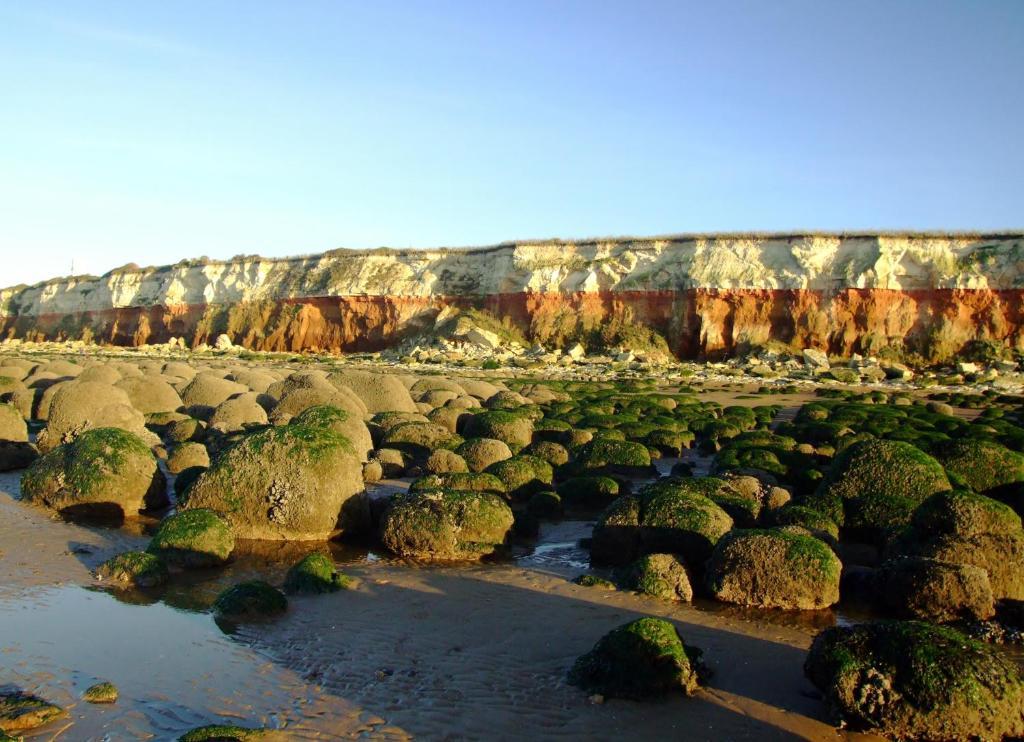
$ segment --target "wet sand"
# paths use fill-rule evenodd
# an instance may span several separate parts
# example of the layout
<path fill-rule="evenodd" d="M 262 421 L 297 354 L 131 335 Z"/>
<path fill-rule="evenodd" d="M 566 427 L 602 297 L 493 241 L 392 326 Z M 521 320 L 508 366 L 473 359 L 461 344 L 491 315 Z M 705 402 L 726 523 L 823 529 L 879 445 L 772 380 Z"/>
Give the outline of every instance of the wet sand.
<path fill-rule="evenodd" d="M 0 475 L 0 684 L 15 684 L 68 707 L 70 717 L 28 737 L 32 739 L 168 739 L 195 725 L 220 721 L 284 728 L 289 738 L 456 739 L 840 739 L 801 668 L 813 634 L 836 619 L 833 614 L 752 613 L 710 605 L 676 606 L 630 594 L 576 586 L 569 581 L 586 557 L 574 543 L 590 526 L 579 522 L 545 525 L 538 549 L 518 548 L 507 560 L 470 566 L 416 566 L 385 558 L 358 547 L 333 547 L 334 558 L 358 581 L 357 589 L 324 596 L 294 598 L 283 619 L 223 630 L 204 609 L 222 586 L 256 574 L 278 582 L 294 556 L 290 547 L 245 552 L 225 570 L 191 574 L 160 594 L 110 593 L 99 590 L 89 570 L 113 554 L 147 543 L 142 533 L 69 524 L 16 501 L 18 474 Z M 693 698 L 675 697 L 647 704 L 612 699 L 598 704 L 564 681 L 572 661 L 611 628 L 640 615 L 661 615 L 675 622 L 686 641 L 702 648 L 714 673 L 708 688 Z M 91 706 L 76 700 L 84 688 L 102 678 L 120 686 L 121 699 L 115 706 Z"/>

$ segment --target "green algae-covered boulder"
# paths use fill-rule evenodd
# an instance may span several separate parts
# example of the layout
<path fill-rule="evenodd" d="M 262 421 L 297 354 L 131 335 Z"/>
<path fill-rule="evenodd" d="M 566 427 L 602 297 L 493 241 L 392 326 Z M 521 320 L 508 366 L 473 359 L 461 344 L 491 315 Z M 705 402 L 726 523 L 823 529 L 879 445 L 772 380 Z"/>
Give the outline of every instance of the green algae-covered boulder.
<path fill-rule="evenodd" d="M 637 494 L 620 497 L 602 513 L 594 529 L 591 545 L 591 557 L 596 563 L 626 564 L 647 553 L 673 553 L 681 555 L 688 564 L 701 564 L 707 559 L 718 540 L 733 527 L 733 520 L 722 508 L 702 493 L 707 485 L 699 479 L 663 479 L 645 487 Z"/>
<path fill-rule="evenodd" d="M 527 446 L 532 442 L 534 426 L 533 419 L 523 414 L 502 410 L 491 410 L 475 414 L 466 422 L 466 433 L 468 437 L 496 439 L 506 443 L 513 453 Z M 461 455 L 466 456 L 463 452 L 457 450 Z"/>
<path fill-rule="evenodd" d="M 316 552 L 308 555 L 289 569 L 286 575 L 284 585 L 284 591 L 289 594 L 319 594 L 333 592 L 350 587 L 351 579 L 345 575 L 338 572 L 332 559 L 326 554 Z"/>
<path fill-rule="evenodd" d="M 279 733 L 269 730 L 248 728 L 234 725 L 227 725 L 215 724 L 202 726 L 189 731 L 178 738 L 178 742 L 249 742 L 256 740 L 263 742 L 269 742 L 273 739 L 284 739 Z"/>
<path fill-rule="evenodd" d="M 34 729 L 50 722 L 67 716 L 67 712 L 60 707 L 32 694 L 15 690 L 0 690 L 0 732 L 20 732 Z"/>
<path fill-rule="evenodd" d="M 995 614 L 994 599 L 987 571 L 975 565 L 950 562 L 923 557 L 901 557 L 886 561 L 876 571 L 873 579 L 877 604 L 896 617 L 924 620 L 939 623 L 959 620 L 987 620 Z"/>
<path fill-rule="evenodd" d="M 644 617 L 614 629 L 598 641 L 592 650 L 577 659 L 569 674 L 569 682 L 591 693 L 599 693 L 605 696 L 641 700 L 677 691 L 690 695 L 696 692 L 704 674 L 700 650 L 685 645 L 674 626 L 665 620 L 652 617 Z"/>
<path fill-rule="evenodd" d="M 96 704 L 109 704 L 114 703 L 118 700 L 119 694 L 118 688 L 112 683 L 104 681 L 92 685 L 83 692 L 82 697 L 86 702 Z"/>
<path fill-rule="evenodd" d="M 825 608 L 838 602 L 841 564 L 833 551 L 823 542 L 811 536 L 775 530 L 736 530 L 719 540 L 707 564 L 705 583 L 714 597 L 724 602 L 753 607 L 811 610 Z"/>
<path fill-rule="evenodd" d="M 478 438 L 469 438 L 455 449 L 455 453 L 461 456 L 465 461 L 470 471 L 475 472 L 482 472 L 492 464 L 512 457 L 512 451 L 504 441 L 491 438 Z"/>
<path fill-rule="evenodd" d="M 610 590 L 616 590 L 618 589 L 615 583 L 609 580 L 593 574 L 582 574 L 573 579 L 574 584 L 585 587 L 595 587 Z"/>
<path fill-rule="evenodd" d="M 952 629 L 915 621 L 883 621 L 869 624 L 828 628 L 815 639 L 805 663 L 805 674 L 823 694 L 836 719 L 859 731 L 867 731 L 896 739 L 941 740 L 1016 737 L 1024 733 L 1024 679 L 1016 663 L 997 649 L 973 640 Z"/>
<path fill-rule="evenodd" d="M 646 446 L 635 441 L 616 440 L 603 436 L 594 439 L 583 445 L 577 456 L 577 465 L 583 473 L 594 473 L 609 472 L 628 473 L 645 472 L 651 469 L 650 452 Z"/>
<path fill-rule="evenodd" d="M 370 432 L 366 424 L 357 416 L 353 413 L 334 406 L 326 405 L 316 405 L 306 409 L 294 417 L 290 422 L 299 425 L 331 430 L 345 437 L 353 447 L 360 461 L 366 461 L 370 452 L 374 447 Z"/>
<path fill-rule="evenodd" d="M 379 536 L 385 547 L 403 557 L 426 560 L 474 559 L 493 552 L 496 547 L 504 543 L 513 525 L 514 519 L 511 510 L 502 498 L 491 493 L 444 490 L 435 490 L 396 496 L 381 518 Z"/>
<path fill-rule="evenodd" d="M 620 495 L 620 485 L 615 479 L 605 476 L 583 476 L 571 478 L 557 485 L 557 491 L 564 502 L 571 507 L 590 508 L 605 508 Z"/>
<path fill-rule="evenodd" d="M 550 488 L 554 477 L 552 466 L 541 458 L 521 454 L 493 464 L 487 468 L 486 472 L 496 477 L 502 482 L 504 490 L 512 500 L 524 501 L 532 494 L 543 489 Z"/>
<path fill-rule="evenodd" d="M 908 524 L 914 508 L 933 494 L 952 489 L 941 463 L 913 445 L 904 442 L 884 440 L 864 440 L 849 446 L 836 456 L 828 473 L 815 494 L 806 504 L 819 509 L 843 527 L 875 537 Z"/>
<path fill-rule="evenodd" d="M 225 520 L 216 513 L 208 509 L 196 508 L 183 511 L 164 519 L 154 534 L 147 549 L 149 553 L 157 555 L 167 563 L 187 568 L 198 568 L 216 566 L 226 563 L 235 545 L 234 534 Z"/>
<path fill-rule="evenodd" d="M 108 580 L 141 588 L 155 587 L 164 584 L 169 577 L 166 565 L 159 557 L 151 553 L 136 551 L 130 551 L 115 556 L 107 560 L 96 569 L 96 576 L 101 579 Z"/>
<path fill-rule="evenodd" d="M 147 445 L 132 433 L 116 428 L 98 428 L 84 432 L 70 443 L 59 446 L 34 462 L 21 478 L 22 499 L 70 515 L 133 516 L 144 510 L 153 510 L 167 505 L 166 481 Z"/>
<path fill-rule="evenodd" d="M 527 504 L 526 510 L 532 516 L 539 519 L 555 519 L 560 518 L 563 514 L 564 510 L 561 499 L 557 493 L 552 491 L 539 491 L 532 495 Z"/>
<path fill-rule="evenodd" d="M 298 424 L 287 424 L 247 435 L 220 453 L 188 490 L 185 509 L 207 508 L 223 516 L 238 538 L 270 540 L 326 540 L 339 528 L 344 532 L 358 532 L 366 527 L 368 519 L 360 459 L 347 439 L 332 429 Z"/>
<path fill-rule="evenodd" d="M 287 610 L 287 599 L 279 590 L 260 579 L 237 584 L 222 591 L 215 600 L 212 607 L 217 617 L 232 619 L 240 619 L 255 618 L 283 613 Z"/>
<path fill-rule="evenodd" d="M 674 554 L 648 554 L 641 557 L 632 566 L 630 572 L 630 586 L 639 593 L 664 600 L 690 602 L 693 597 L 693 592 L 685 564 Z"/>
<path fill-rule="evenodd" d="M 432 474 L 419 477 L 409 484 L 409 492 L 413 493 L 440 490 L 452 490 L 472 492 L 489 492 L 497 494 L 504 494 L 505 487 L 501 480 L 492 474 L 485 472 L 453 472 L 445 474 Z"/>
<path fill-rule="evenodd" d="M 977 492 L 981 492 L 1017 482 L 1024 481 L 1024 455 L 1011 450 L 996 441 L 971 438 L 961 438 L 940 447 L 936 457 L 945 468 L 951 479 Z"/>
<path fill-rule="evenodd" d="M 923 556 L 954 563 L 974 565 L 986 569 L 994 598 L 1024 599 L 1024 531 L 1020 518 L 1009 506 L 982 495 L 960 490 L 936 494 L 924 502 L 914 511 L 910 525 L 900 535 L 893 548 L 893 553 L 906 556 Z"/>
<path fill-rule="evenodd" d="M 796 526 L 804 528 L 817 537 L 829 543 L 837 543 L 839 536 L 839 526 L 825 514 L 816 509 L 793 503 L 788 503 L 781 507 L 773 510 L 767 518 L 771 525 L 780 526 Z"/>

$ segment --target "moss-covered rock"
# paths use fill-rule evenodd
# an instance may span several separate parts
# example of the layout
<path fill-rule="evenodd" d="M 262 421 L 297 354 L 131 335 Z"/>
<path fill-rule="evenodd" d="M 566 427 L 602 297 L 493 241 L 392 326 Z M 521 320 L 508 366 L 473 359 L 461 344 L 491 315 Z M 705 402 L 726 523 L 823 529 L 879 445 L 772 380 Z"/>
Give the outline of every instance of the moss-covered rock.
<path fill-rule="evenodd" d="M 67 711 L 58 706 L 30 693 L 4 690 L 0 692 L 0 731 L 7 733 L 31 730 L 44 725 L 50 722 L 67 716 Z"/>
<path fill-rule="evenodd" d="M 472 472 L 451 472 L 453 473 L 425 475 L 414 480 L 409 484 L 409 492 L 414 493 L 444 490 L 451 490 L 473 492 L 488 492 L 496 494 L 505 494 L 505 487 L 501 480 L 492 474 L 485 472 L 476 473 Z"/>
<path fill-rule="evenodd" d="M 527 504 L 527 510 L 529 514 L 539 519 L 553 519 L 560 518 L 563 514 L 563 505 L 561 499 L 557 493 L 552 491 L 539 491 L 532 495 Z"/>
<path fill-rule="evenodd" d="M 781 507 L 771 511 L 767 519 L 772 525 L 781 526 L 788 526 L 793 525 L 802 527 L 828 543 L 836 543 L 839 538 L 839 527 L 826 515 L 818 510 L 797 504 L 789 503 Z"/>
<path fill-rule="evenodd" d="M 662 618 L 644 617 L 628 623 L 613 630 L 599 640 L 592 650 L 577 659 L 569 674 L 569 682 L 591 692 L 607 696 L 641 700 L 661 696 L 673 691 L 680 691 L 689 696 L 698 690 L 704 672 L 700 650 L 685 645 L 674 626 Z"/>
<path fill-rule="evenodd" d="M 62 445 L 36 460 L 21 478 L 22 499 L 70 515 L 110 515 L 133 516 L 141 511 L 160 508 L 167 504 L 166 481 L 147 445 L 132 433 L 116 428 L 100 428 L 86 431 L 69 444 Z"/>
<path fill-rule="evenodd" d="M 577 464 L 584 472 L 616 472 L 631 473 L 649 470 L 651 466 L 650 452 L 643 444 L 633 441 L 615 440 L 601 436 L 583 445 L 577 456 Z"/>
<path fill-rule="evenodd" d="M 478 558 L 494 551 L 496 547 L 504 543 L 513 525 L 514 519 L 511 510 L 502 498 L 491 493 L 437 490 L 396 496 L 381 518 L 379 536 L 385 547 L 400 556 L 425 560 L 446 560 Z"/>
<path fill-rule="evenodd" d="M 648 554 L 641 557 L 631 566 L 629 585 L 639 593 L 664 600 L 690 602 L 694 596 L 686 566 L 675 554 Z"/>
<path fill-rule="evenodd" d="M 841 564 L 833 551 L 823 542 L 810 536 L 776 530 L 737 530 L 719 540 L 707 565 L 706 583 L 711 593 L 720 601 L 755 607 L 811 610 L 825 608 L 838 602 Z"/>
<path fill-rule="evenodd" d="M 362 531 L 368 523 L 368 509 L 362 496 L 364 485 L 359 457 L 347 439 L 331 429 L 298 424 L 289 424 L 246 435 L 240 441 L 221 452 L 189 489 L 186 509 L 208 508 L 225 518 L 238 538 L 273 540 L 325 540 L 338 528 L 349 533 Z"/>
<path fill-rule="evenodd" d="M 262 580 L 253 580 L 240 583 L 226 589 L 217 596 L 212 607 L 214 612 L 218 617 L 237 620 L 277 615 L 287 611 L 287 600 L 282 592 Z"/>
<path fill-rule="evenodd" d="M 805 664 L 805 674 L 821 691 L 836 718 L 856 730 L 873 732 L 896 739 L 997 739 L 1024 735 L 1024 679 L 1017 664 L 996 649 L 970 639 L 955 630 L 915 621 L 877 623 L 828 628 L 815 639 Z"/>
<path fill-rule="evenodd" d="M 178 742 L 250 742 L 254 740 L 260 740 L 260 742 L 270 742 L 271 739 L 281 737 L 277 733 L 268 730 L 248 728 L 235 725 L 214 724 L 198 727 L 184 734 L 178 738 Z"/>
<path fill-rule="evenodd" d="M 169 577 L 168 570 L 163 560 L 153 554 L 137 551 L 130 551 L 115 556 L 107 560 L 97 568 L 96 573 L 97 577 L 142 588 L 150 588 L 164 584 Z"/>
<path fill-rule="evenodd" d="M 475 472 L 482 472 L 494 463 L 511 458 L 513 454 L 508 445 L 504 441 L 488 438 L 470 438 L 455 449 L 455 453 L 461 456 L 465 461 L 470 471 Z"/>
<path fill-rule="evenodd" d="M 822 511 L 841 526 L 875 537 L 907 524 L 914 509 L 930 495 L 952 489 L 941 463 L 909 443 L 884 440 L 865 440 L 850 446 L 836 456 L 828 473 L 815 494 L 806 504 Z"/>
<path fill-rule="evenodd" d="M 89 703 L 98 704 L 109 704 L 114 703 L 118 700 L 119 694 L 118 688 L 112 682 L 100 682 L 91 686 L 84 691 L 82 695 L 83 700 Z"/>
<path fill-rule="evenodd" d="M 977 492 L 981 492 L 1017 482 L 1024 481 L 1024 456 L 994 441 L 975 438 L 961 438 L 940 447 L 936 457 L 945 468 L 951 479 Z"/>
<path fill-rule="evenodd" d="M 417 457 L 421 460 L 429 456 L 430 452 L 438 448 L 454 448 L 462 443 L 462 439 L 452 434 L 446 427 L 428 422 L 407 422 L 392 428 L 386 432 L 382 440 L 382 444 L 388 447 L 405 451 Z"/>
<path fill-rule="evenodd" d="M 486 472 L 498 478 L 502 483 L 505 491 L 512 500 L 526 500 L 534 493 L 551 486 L 554 474 L 551 465 L 542 459 L 527 455 L 521 454 L 493 464 L 487 468 Z"/>
<path fill-rule="evenodd" d="M 157 442 L 156 436 L 146 429 L 144 415 L 132 407 L 129 397 L 121 390 L 108 384 L 78 380 L 52 386 L 47 392 L 53 391 L 46 411 L 47 425 L 37 436 L 37 445 L 44 453 L 71 441 L 86 430 L 105 428 L 117 428 L 130 432 L 150 444 Z"/>
<path fill-rule="evenodd" d="M 914 511 L 910 525 L 900 536 L 893 548 L 893 553 L 906 556 L 923 556 L 954 563 L 974 565 L 986 570 L 995 599 L 1024 599 L 1024 531 L 1020 518 L 1009 506 L 985 496 L 964 491 L 952 491 L 935 495 L 924 502 Z"/>
<path fill-rule="evenodd" d="M 289 594 L 319 594 L 333 592 L 351 587 L 351 578 L 337 571 L 333 560 L 326 554 L 315 552 L 308 555 L 290 568 L 285 576 L 284 591 Z"/>
<path fill-rule="evenodd" d="M 986 620 L 995 615 L 995 607 L 987 570 L 973 565 L 955 563 L 921 557 L 905 557 L 887 561 L 877 571 L 874 578 L 878 605 L 898 617 L 917 619 L 940 623 L 958 620 Z"/>
<path fill-rule="evenodd" d="M 560 496 L 564 502 L 573 507 L 592 508 L 605 508 L 620 495 L 620 485 L 615 479 L 605 476 L 585 476 L 583 477 L 575 477 L 558 484 L 557 489 Z"/>
<path fill-rule="evenodd" d="M 497 439 L 506 443 L 513 453 L 532 443 L 533 433 L 533 421 L 525 415 L 503 410 L 491 410 L 473 415 L 467 422 L 466 427 L 467 436 L 481 438 Z"/>
<path fill-rule="evenodd" d="M 539 440 L 524 449 L 522 453 L 542 459 L 552 466 L 555 467 L 565 464 L 569 461 L 569 453 L 565 446 L 556 442 L 545 440 Z"/>
<path fill-rule="evenodd" d="M 174 448 L 167 460 L 167 469 L 173 474 L 177 475 L 189 468 L 195 467 L 208 468 L 210 464 L 210 456 L 204 444 L 193 442 L 184 442 Z"/>
<path fill-rule="evenodd" d="M 291 424 L 304 425 L 312 428 L 327 429 L 339 434 L 349 441 L 360 461 L 366 461 L 374 447 L 370 431 L 361 418 L 349 411 L 331 405 L 315 405 L 302 411 L 291 420 Z"/>
<path fill-rule="evenodd" d="M 591 557 L 597 563 L 626 564 L 647 553 L 673 553 L 681 555 L 689 564 L 701 564 L 707 559 L 718 540 L 733 527 L 733 520 L 725 511 L 702 493 L 704 486 L 700 479 L 660 480 L 647 486 L 637 494 L 620 497 L 603 512 L 595 527 L 591 544 Z"/>
<path fill-rule="evenodd" d="M 469 471 L 467 463 L 463 457 L 453 451 L 445 449 L 437 449 L 430 454 L 424 465 L 424 469 L 429 473 L 435 474 L 462 473 Z"/>
<path fill-rule="evenodd" d="M 596 587 L 609 590 L 616 590 L 618 589 L 615 583 L 611 581 L 592 574 L 583 574 L 574 578 L 573 582 L 578 585 L 586 587 Z"/>
<path fill-rule="evenodd" d="M 163 520 L 151 539 L 147 551 L 160 557 L 167 563 L 187 568 L 201 568 L 221 565 L 227 562 L 234 548 L 235 538 L 231 528 L 225 520 L 212 510 L 196 508 L 184 510 Z"/>

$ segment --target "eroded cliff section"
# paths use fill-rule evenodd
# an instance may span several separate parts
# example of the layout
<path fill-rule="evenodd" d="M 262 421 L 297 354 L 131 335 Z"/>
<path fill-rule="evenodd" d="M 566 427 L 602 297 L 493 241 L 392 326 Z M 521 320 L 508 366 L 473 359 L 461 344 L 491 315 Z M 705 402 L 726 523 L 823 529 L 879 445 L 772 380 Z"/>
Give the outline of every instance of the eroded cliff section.
<path fill-rule="evenodd" d="M 243 256 L 227 261 L 198 260 L 151 268 L 128 266 L 99 277 L 70 277 L 0 290 L 0 337 L 33 340 L 77 339 L 121 345 L 157 344 L 181 336 L 193 347 L 227 333 L 235 344 L 259 350 L 336 352 L 383 349 L 430 327 L 444 307 L 485 310 L 521 331 L 528 339 L 556 348 L 573 342 L 598 343 L 603 328 L 617 327 L 623 341 L 651 330 L 663 336 L 674 353 L 685 358 L 722 356 L 775 340 L 797 347 L 816 347 L 835 354 L 876 353 L 887 346 L 942 361 L 976 340 L 1024 351 L 1024 233 L 973 235 L 903 234 L 719 235 L 511 243 L 476 249 L 333 251 L 319 255 L 277 259 Z"/>

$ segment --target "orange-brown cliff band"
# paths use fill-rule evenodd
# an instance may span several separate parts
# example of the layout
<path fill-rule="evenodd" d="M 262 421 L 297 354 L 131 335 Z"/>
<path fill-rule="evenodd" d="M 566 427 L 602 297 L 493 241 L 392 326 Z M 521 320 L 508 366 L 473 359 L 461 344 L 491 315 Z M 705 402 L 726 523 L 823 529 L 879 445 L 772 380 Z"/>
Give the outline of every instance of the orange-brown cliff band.
<path fill-rule="evenodd" d="M 532 340 L 549 341 L 547 319 L 571 313 L 572 321 L 595 326 L 616 311 L 629 310 L 634 321 L 660 331 L 678 356 L 689 358 L 729 354 L 746 344 L 757 344 L 773 339 L 803 347 L 817 347 L 839 354 L 869 351 L 877 344 L 936 342 L 947 345 L 953 352 L 972 340 L 990 340 L 1024 348 L 1024 289 L 935 289 L 913 290 L 845 288 L 830 292 L 802 289 L 708 289 L 550 293 L 519 292 L 478 296 L 322 296 L 221 305 L 199 304 L 114 308 L 70 314 L 0 317 L 0 336 L 33 340 L 89 339 L 98 343 L 132 346 L 165 342 L 172 337 L 185 337 L 191 345 L 210 343 L 221 333 L 227 333 L 235 344 L 257 350 L 298 352 L 379 350 L 393 345 L 404 337 L 431 328 L 435 314 L 446 306 L 485 308 L 517 325 Z"/>

